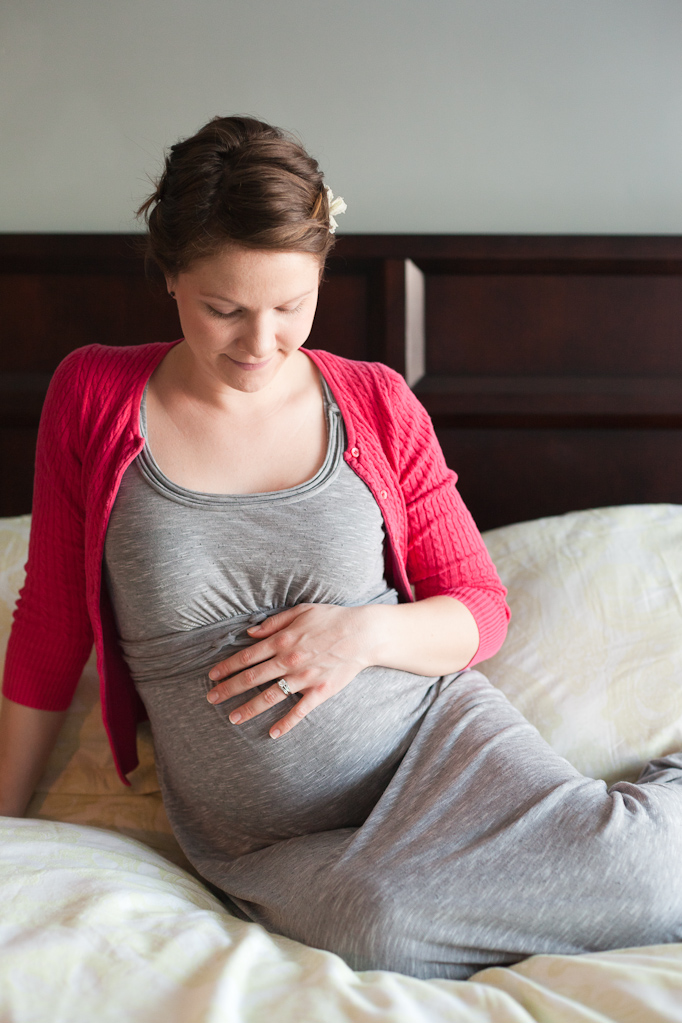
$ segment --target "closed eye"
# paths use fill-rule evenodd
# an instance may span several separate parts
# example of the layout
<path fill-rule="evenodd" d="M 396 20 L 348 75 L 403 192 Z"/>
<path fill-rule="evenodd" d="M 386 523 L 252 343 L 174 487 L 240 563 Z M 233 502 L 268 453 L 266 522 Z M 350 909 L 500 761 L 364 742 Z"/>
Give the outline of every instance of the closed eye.
<path fill-rule="evenodd" d="M 208 305 L 205 306 L 210 315 L 220 318 L 233 318 L 240 312 L 239 308 L 228 313 L 223 313 Z"/>
<path fill-rule="evenodd" d="M 205 306 L 210 315 L 220 318 L 235 318 L 241 311 L 239 308 L 227 313 L 222 312 L 209 305 Z M 303 302 L 293 309 L 280 309 L 277 311 L 287 315 L 291 315 L 299 313 L 302 310 Z"/>

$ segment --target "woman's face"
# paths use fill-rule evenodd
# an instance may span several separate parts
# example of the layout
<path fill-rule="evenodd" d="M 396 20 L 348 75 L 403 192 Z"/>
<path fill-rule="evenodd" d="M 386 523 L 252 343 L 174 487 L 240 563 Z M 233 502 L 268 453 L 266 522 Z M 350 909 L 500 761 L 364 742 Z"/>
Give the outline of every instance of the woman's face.
<path fill-rule="evenodd" d="M 257 250 L 228 245 L 216 255 L 198 262 L 172 279 L 167 279 L 169 291 L 174 291 L 190 363 L 203 373 L 207 372 L 218 381 L 241 391 L 256 391 L 267 385 L 291 355 L 298 351 L 309 335 L 316 307 L 321 270 L 320 262 L 316 255 L 300 252 Z"/>

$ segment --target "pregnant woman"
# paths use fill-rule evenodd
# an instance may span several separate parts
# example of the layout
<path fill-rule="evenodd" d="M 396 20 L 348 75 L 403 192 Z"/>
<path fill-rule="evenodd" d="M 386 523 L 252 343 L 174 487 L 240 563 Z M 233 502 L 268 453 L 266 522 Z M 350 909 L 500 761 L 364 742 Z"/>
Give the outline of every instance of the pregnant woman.
<path fill-rule="evenodd" d="M 315 161 L 285 133 L 254 119 L 217 118 L 171 150 L 157 189 L 143 207 L 149 225 L 149 253 L 161 268 L 179 312 L 184 338 L 168 345 L 125 337 L 123 347 L 90 346 L 71 353 L 55 372 L 41 421 L 28 569 L 8 650 L 0 738 L 0 813 L 24 814 L 94 639 L 103 686 L 103 712 L 121 778 L 135 767 L 135 723 L 147 714 L 151 722 L 164 801 L 175 835 L 197 870 L 233 911 L 280 933 L 338 953 L 357 969 L 389 968 L 422 977 L 464 978 L 485 964 L 510 963 L 537 952 L 577 952 L 682 939 L 682 757 L 669 757 L 646 766 L 639 783 L 607 787 L 574 771 L 472 666 L 497 652 L 508 620 L 504 590 L 446 466 L 426 413 L 400 377 L 388 368 L 301 349 L 311 329 L 323 267 L 343 201 L 334 200 Z"/>

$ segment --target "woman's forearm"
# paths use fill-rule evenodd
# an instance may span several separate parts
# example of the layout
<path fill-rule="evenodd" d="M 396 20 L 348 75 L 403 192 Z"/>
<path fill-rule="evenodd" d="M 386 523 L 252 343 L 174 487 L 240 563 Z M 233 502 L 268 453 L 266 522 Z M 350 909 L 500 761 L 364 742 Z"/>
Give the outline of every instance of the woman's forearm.
<path fill-rule="evenodd" d="M 0 713 L 0 816 L 23 816 L 36 786 L 43 772 L 67 712 L 46 711 L 28 707 L 3 697 Z"/>
<path fill-rule="evenodd" d="M 451 673 L 465 667 L 477 651 L 479 644 L 479 633 L 474 617 L 465 605 L 454 598 L 444 595 L 431 597 L 409 604 L 366 606 L 366 641 L 369 645 L 370 663 L 412 672 L 419 675 L 434 676 Z"/>

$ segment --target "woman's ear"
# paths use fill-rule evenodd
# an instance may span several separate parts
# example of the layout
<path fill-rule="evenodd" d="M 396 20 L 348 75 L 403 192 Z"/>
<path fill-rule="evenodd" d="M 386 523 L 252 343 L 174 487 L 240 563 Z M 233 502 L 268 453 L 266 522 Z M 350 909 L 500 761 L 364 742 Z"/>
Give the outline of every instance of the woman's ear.
<path fill-rule="evenodd" d="M 167 290 L 170 297 L 175 298 L 174 284 L 174 279 L 167 276 L 165 278 L 166 282 Z"/>

